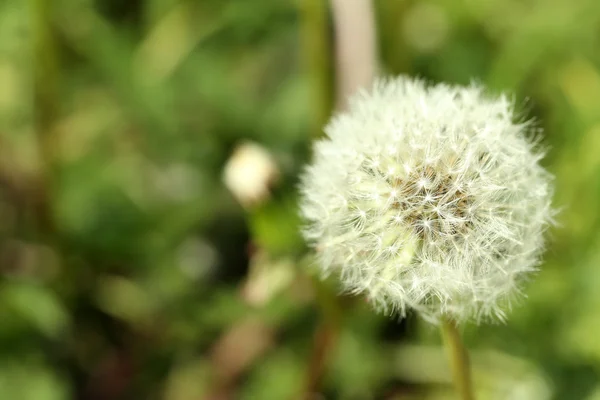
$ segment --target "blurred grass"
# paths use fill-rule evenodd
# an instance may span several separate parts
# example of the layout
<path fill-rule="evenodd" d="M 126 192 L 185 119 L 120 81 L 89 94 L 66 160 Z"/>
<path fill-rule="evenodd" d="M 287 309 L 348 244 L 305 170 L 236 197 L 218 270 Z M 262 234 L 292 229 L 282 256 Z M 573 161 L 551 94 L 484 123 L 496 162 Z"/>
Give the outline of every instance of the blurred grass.
<path fill-rule="evenodd" d="M 227 0 L 45 1 L 4 0 L 0 5 L 0 375 L 0 399 L 155 399 L 182 400 L 204 398 L 282 399 L 295 397 L 303 388 L 314 333 L 319 323 L 314 290 L 306 274 L 295 206 L 295 178 L 308 157 L 310 141 L 326 119 L 332 103 L 331 20 L 325 2 L 304 0 L 289 2 Z M 600 3 L 593 0 L 451 2 L 376 0 L 382 73 L 410 73 L 430 80 L 464 83 L 477 79 L 496 91 L 513 92 L 518 105 L 544 129 L 542 144 L 549 149 L 545 164 L 556 176 L 556 206 L 561 207 L 541 272 L 527 285 L 528 298 L 515 306 L 506 325 L 467 326 L 467 341 L 476 354 L 474 367 L 482 399 L 596 399 L 600 390 L 600 290 L 600 54 Z M 372 399 L 449 398 L 451 394 L 437 332 L 413 317 L 401 322 L 373 314 L 360 300 L 345 300 L 338 342 L 319 389 L 327 399 Z M 282 174 L 268 201 L 250 211 L 242 208 L 220 181 L 224 164 L 241 140 L 257 141 L 272 154 Z M 241 330 L 244 335 L 232 342 L 224 339 Z"/>

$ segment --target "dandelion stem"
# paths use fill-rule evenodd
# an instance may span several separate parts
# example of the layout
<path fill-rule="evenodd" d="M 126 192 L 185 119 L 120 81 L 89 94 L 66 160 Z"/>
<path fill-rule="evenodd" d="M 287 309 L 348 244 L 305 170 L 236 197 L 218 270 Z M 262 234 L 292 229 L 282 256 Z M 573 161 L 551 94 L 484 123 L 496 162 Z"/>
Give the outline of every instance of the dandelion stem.
<path fill-rule="evenodd" d="M 471 378 L 470 364 L 467 351 L 463 344 L 458 330 L 455 321 L 448 318 L 443 318 L 441 324 L 441 329 L 444 342 L 449 359 L 455 386 L 462 400 L 474 400 Z"/>

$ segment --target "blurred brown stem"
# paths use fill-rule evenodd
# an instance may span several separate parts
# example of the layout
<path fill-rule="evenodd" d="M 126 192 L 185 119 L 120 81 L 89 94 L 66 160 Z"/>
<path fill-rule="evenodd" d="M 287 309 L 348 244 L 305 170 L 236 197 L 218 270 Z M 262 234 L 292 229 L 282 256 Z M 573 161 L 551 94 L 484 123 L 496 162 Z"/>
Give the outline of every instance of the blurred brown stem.
<path fill-rule="evenodd" d="M 472 388 L 470 364 L 467 350 L 463 344 L 458 330 L 455 321 L 444 317 L 441 323 L 441 329 L 444 342 L 450 363 L 453 379 L 456 389 L 462 400 L 474 400 L 473 388 Z"/>

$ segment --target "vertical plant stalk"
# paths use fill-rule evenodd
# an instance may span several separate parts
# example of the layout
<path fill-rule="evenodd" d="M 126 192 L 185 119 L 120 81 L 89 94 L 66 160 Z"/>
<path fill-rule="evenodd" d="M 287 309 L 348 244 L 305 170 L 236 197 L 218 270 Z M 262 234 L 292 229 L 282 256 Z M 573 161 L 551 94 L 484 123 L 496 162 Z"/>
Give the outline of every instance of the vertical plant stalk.
<path fill-rule="evenodd" d="M 333 109 L 334 94 L 333 87 L 333 68 L 332 49 L 330 35 L 329 14 L 326 0 L 298 0 L 298 5 L 301 16 L 303 51 L 303 56 L 310 84 L 310 103 L 313 117 L 310 126 L 310 134 L 312 138 L 318 138 L 322 133 L 323 129 Z M 321 320 L 316 333 L 307 367 L 305 381 L 298 399 L 303 400 L 313 398 L 318 388 L 330 354 L 335 347 L 339 326 L 340 304 L 320 281 L 313 279 L 313 287 L 316 293 L 321 313 Z"/>
<path fill-rule="evenodd" d="M 318 390 L 323 375 L 326 369 L 328 361 L 332 353 L 335 349 L 340 330 L 340 326 L 342 315 L 342 308 L 341 301 L 331 289 L 323 282 L 313 279 L 316 294 L 321 310 L 321 322 L 315 333 L 312 351 L 309 362 L 305 386 L 303 396 L 298 400 L 306 400 L 314 398 L 315 394 Z"/>
<path fill-rule="evenodd" d="M 378 22 L 379 44 L 378 48 L 380 53 L 381 61 L 386 68 L 386 72 L 392 75 L 397 75 L 401 73 L 407 73 L 411 71 L 410 58 L 410 54 L 406 46 L 399 33 L 399 23 L 405 11 L 411 6 L 410 2 L 404 1 L 386 0 L 376 2 L 377 16 Z"/>
<path fill-rule="evenodd" d="M 311 96 L 310 102 L 312 107 L 313 119 L 311 126 L 311 135 L 314 139 L 321 135 L 323 127 L 327 121 L 333 108 L 333 70 L 332 49 L 329 31 L 327 0 L 298 0 L 299 9 L 301 16 L 303 55 L 305 66 L 309 77 Z"/>
<path fill-rule="evenodd" d="M 330 4 L 334 23 L 334 46 L 331 45 L 327 5 L 325 0 L 300 0 L 303 22 L 304 48 L 307 65 L 313 86 L 315 116 L 312 137 L 318 137 L 330 116 L 335 98 L 335 109 L 342 110 L 346 108 L 348 97 L 362 87 L 369 86 L 374 78 L 377 60 L 376 53 L 374 11 L 370 0 L 358 0 L 349 2 L 345 0 L 331 0 Z M 306 382 L 301 399 L 314 398 L 330 358 L 336 347 L 342 316 L 342 304 L 335 292 L 325 284 L 315 279 L 314 286 L 321 311 L 321 321 L 316 333 L 307 373 Z M 335 97 L 333 93 L 333 71 L 335 67 Z"/>
<path fill-rule="evenodd" d="M 31 55 L 33 72 L 33 85 L 32 112 L 40 159 L 40 177 L 39 188 L 35 194 L 33 204 L 39 227 L 43 233 L 50 234 L 54 229 L 51 206 L 50 195 L 52 188 L 52 177 L 54 172 L 57 149 L 56 137 L 53 133 L 58 111 L 59 68 L 54 33 L 52 26 L 52 8 L 53 0 L 30 0 L 31 41 L 32 45 Z"/>
<path fill-rule="evenodd" d="M 462 342 L 461 337 L 456 325 L 455 321 L 447 318 L 443 318 L 441 325 L 442 336 L 449 360 L 454 383 L 461 400 L 474 400 L 470 365 L 468 353 Z"/>
<path fill-rule="evenodd" d="M 352 1 L 342 0 L 331 0 L 331 4 L 335 30 L 336 77 L 337 93 L 337 108 L 341 110 L 346 108 L 349 97 L 355 93 L 358 89 L 370 86 L 376 73 L 377 65 L 376 31 L 373 5 L 371 0 L 356 0 Z"/>

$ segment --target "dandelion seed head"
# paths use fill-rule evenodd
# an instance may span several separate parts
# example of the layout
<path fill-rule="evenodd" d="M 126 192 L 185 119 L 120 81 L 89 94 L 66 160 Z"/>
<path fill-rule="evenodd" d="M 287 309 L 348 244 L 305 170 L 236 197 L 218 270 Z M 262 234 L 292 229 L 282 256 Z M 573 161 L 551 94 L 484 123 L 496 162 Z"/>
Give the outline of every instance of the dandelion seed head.
<path fill-rule="evenodd" d="M 543 247 L 543 234 L 551 219 L 552 176 L 538 164 L 542 154 L 530 137 L 535 132 L 529 123 L 516 121 L 512 104 L 505 96 L 489 97 L 476 85 L 465 87 L 442 85 L 430 86 L 419 80 L 398 78 L 377 81 L 371 91 L 360 93 L 351 100 L 349 110 L 334 117 L 325 129 L 327 137 L 316 143 L 313 162 L 306 168 L 301 180 L 301 213 L 306 222 L 305 239 L 317 250 L 321 271 L 338 275 L 344 291 L 365 294 L 377 308 L 385 312 L 404 315 L 407 309 L 414 309 L 425 318 L 434 321 L 444 314 L 459 321 L 504 316 L 504 306 L 519 292 L 519 285 L 538 265 Z"/>

